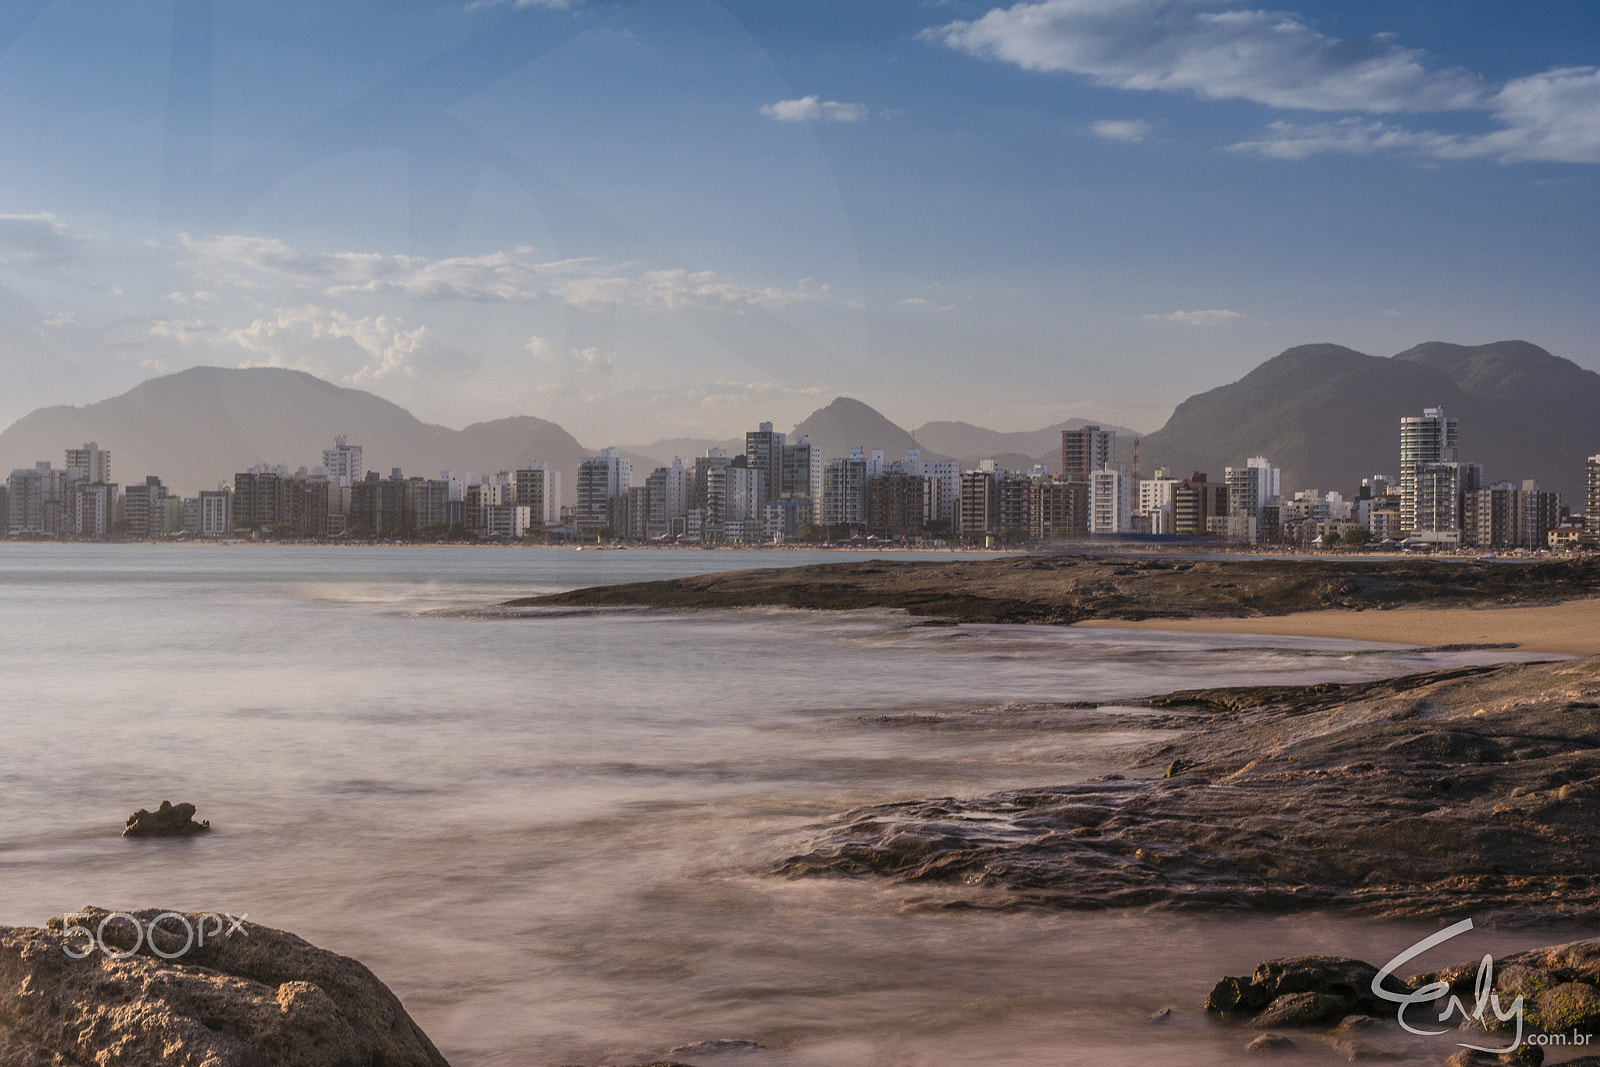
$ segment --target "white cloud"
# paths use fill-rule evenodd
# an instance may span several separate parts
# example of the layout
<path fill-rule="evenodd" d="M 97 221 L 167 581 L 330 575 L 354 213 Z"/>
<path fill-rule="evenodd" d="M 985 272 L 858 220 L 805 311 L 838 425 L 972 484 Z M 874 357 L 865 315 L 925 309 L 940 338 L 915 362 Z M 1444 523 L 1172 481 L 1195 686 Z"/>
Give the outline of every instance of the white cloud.
<path fill-rule="evenodd" d="M 1434 160 L 1492 159 L 1504 163 L 1535 161 L 1582 163 L 1600 163 L 1600 70 L 1588 67 L 1559 69 L 1511 81 L 1491 98 L 1492 115 L 1502 128 L 1485 134 L 1461 134 L 1412 129 L 1377 120 L 1344 119 L 1336 122 L 1302 124 L 1287 122 L 1271 122 L 1259 137 L 1230 146 L 1231 150 L 1296 161 L 1321 153 L 1362 154 L 1393 152 Z"/>
<path fill-rule="evenodd" d="M 68 311 L 60 311 L 48 315 L 40 321 L 42 326 L 58 328 L 74 325 L 76 321 L 75 313 Z"/>
<path fill-rule="evenodd" d="M 1175 311 L 1165 314 L 1147 314 L 1142 317 L 1147 320 L 1164 321 L 1196 326 L 1220 326 L 1244 318 L 1243 314 L 1227 309 L 1209 309 L 1190 311 Z"/>
<path fill-rule="evenodd" d="M 149 333 L 156 337 L 174 340 L 181 344 L 189 344 L 206 339 L 211 333 L 211 327 L 203 320 L 198 319 L 190 320 L 168 319 L 154 321 L 149 328 Z"/>
<path fill-rule="evenodd" d="M 1262 10 L 1208 10 L 1219 4 L 1181 0 L 1039 0 L 991 10 L 976 21 L 957 21 L 928 31 L 929 36 L 959 50 L 1037 71 L 1077 73 L 1110 88 L 1191 92 L 1206 99 L 1245 99 L 1273 107 L 1331 111 L 1396 112 L 1472 108 L 1482 106 L 1483 80 L 1465 71 L 1429 69 L 1423 52 L 1398 45 L 1390 35 L 1345 39 L 1326 36 L 1295 14 Z"/>
<path fill-rule="evenodd" d="M 69 226 L 50 213 L 26 214 L 0 214 L 0 262 L 33 266 L 59 266 L 77 258 L 86 245 L 104 240 L 105 234 Z"/>
<path fill-rule="evenodd" d="M 534 335 L 522 347 L 542 362 L 554 365 L 563 365 L 579 371 L 610 371 L 616 354 L 611 351 L 597 347 L 578 349 L 559 350 L 544 338 Z"/>
<path fill-rule="evenodd" d="M 594 310 L 612 306 L 623 306 L 647 311 L 716 310 L 743 310 L 755 307 L 777 307 L 819 299 L 821 292 L 808 289 L 754 288 L 725 281 L 712 271 L 693 272 L 677 268 L 631 274 L 602 271 L 577 272 L 551 284 L 550 293 L 569 305 L 580 309 Z"/>
<path fill-rule="evenodd" d="M 212 304 L 218 300 L 218 294 L 207 290 L 198 290 L 191 293 L 180 292 L 176 291 L 168 294 L 168 300 L 181 306 L 193 303 L 198 304 Z"/>
<path fill-rule="evenodd" d="M 1480 76 L 1462 69 L 1430 66 L 1423 51 L 1399 45 L 1391 34 L 1341 39 L 1323 33 L 1293 12 L 1226 9 L 1224 0 L 1033 0 L 925 31 L 925 36 L 974 55 L 1037 71 L 1076 73 L 1107 87 L 1192 93 L 1205 99 L 1253 101 L 1273 108 L 1389 115 L 1402 112 L 1465 110 L 1485 113 L 1497 128 L 1481 133 L 1445 133 L 1373 119 L 1354 118 L 1308 123 L 1285 121 L 1270 123 L 1259 136 L 1230 146 L 1232 150 L 1292 161 L 1323 153 L 1359 154 L 1396 153 L 1437 161 L 1479 159 L 1587 163 L 1600 163 L 1600 71 L 1591 66 L 1556 69 L 1511 80 L 1496 89 Z M 1147 123 L 1108 119 L 1090 127 L 1098 137 L 1136 142 L 1151 133 Z"/>
<path fill-rule="evenodd" d="M 276 239 L 233 235 L 197 238 L 182 233 L 180 243 L 193 257 L 188 268 L 211 284 L 258 290 L 278 285 L 312 288 L 329 297 L 398 296 L 413 300 L 535 304 L 552 301 L 583 309 L 620 306 L 649 311 L 704 309 L 742 310 L 754 307 L 773 307 L 818 299 L 826 287 L 752 287 L 733 282 L 712 271 L 644 270 L 633 264 L 606 264 L 594 259 L 538 261 L 526 247 L 474 256 L 439 259 L 388 253 L 303 253 Z"/>
<path fill-rule="evenodd" d="M 1091 131 L 1097 136 L 1107 140 L 1126 143 L 1140 143 L 1153 132 L 1154 127 L 1149 121 L 1137 120 L 1102 120 L 1092 123 Z"/>
<path fill-rule="evenodd" d="M 818 95 L 813 95 L 762 105 L 759 110 L 762 115 L 779 121 L 794 122 L 826 121 L 852 123 L 866 119 L 870 110 L 863 104 L 821 100 Z"/>
<path fill-rule="evenodd" d="M 305 305 L 281 310 L 237 328 L 215 326 L 202 320 L 160 320 L 151 325 L 150 334 L 186 345 L 200 343 L 243 349 L 250 356 L 239 364 L 243 367 L 270 366 L 303 370 L 346 385 L 364 385 L 389 379 L 417 377 L 416 361 L 432 343 L 427 326 L 411 328 L 386 315 L 357 317 L 338 310 Z"/>

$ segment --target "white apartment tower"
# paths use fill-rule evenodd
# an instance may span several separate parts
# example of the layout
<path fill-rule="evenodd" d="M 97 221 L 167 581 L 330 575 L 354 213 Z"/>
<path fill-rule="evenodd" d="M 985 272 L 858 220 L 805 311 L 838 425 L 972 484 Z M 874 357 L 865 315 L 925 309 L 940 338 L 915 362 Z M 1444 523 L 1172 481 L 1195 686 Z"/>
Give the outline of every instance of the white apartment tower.
<path fill-rule="evenodd" d="M 335 448 L 322 450 L 323 464 L 332 485 L 348 488 L 361 481 L 364 477 L 362 453 L 362 447 L 348 445 L 346 436 L 335 436 Z"/>
<path fill-rule="evenodd" d="M 1107 464 L 1089 474 L 1089 533 L 1094 534 L 1119 534 L 1131 531 L 1133 487 L 1132 479 L 1125 464 Z"/>
<path fill-rule="evenodd" d="M 1418 465 L 1455 462 L 1459 440 L 1459 420 L 1446 418 L 1442 407 L 1425 408 L 1422 416 L 1402 416 L 1401 422 L 1400 482 L 1401 490 L 1401 526 L 1409 533 L 1425 528 L 1419 525 L 1419 520 L 1437 514 L 1438 495 L 1430 488 L 1430 516 L 1419 516 L 1418 483 Z"/>

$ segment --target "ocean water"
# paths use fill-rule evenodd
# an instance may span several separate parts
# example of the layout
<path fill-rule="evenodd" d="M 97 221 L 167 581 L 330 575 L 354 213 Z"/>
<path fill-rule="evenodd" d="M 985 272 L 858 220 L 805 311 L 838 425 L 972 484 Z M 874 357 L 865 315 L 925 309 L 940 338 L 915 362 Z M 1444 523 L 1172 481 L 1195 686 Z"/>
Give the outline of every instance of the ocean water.
<path fill-rule="evenodd" d="M 1066 782 L 1126 768 L 1127 753 L 1157 739 L 1128 707 L 1126 728 L 1089 733 L 1052 727 L 1054 702 L 1123 700 L 1193 686 L 1363 679 L 1514 654 L 1432 653 L 1359 642 L 982 625 L 931 627 L 892 612 L 513 612 L 496 606 L 509 597 L 591 584 L 850 558 L 846 553 L 488 549 L 0 545 L 0 893 L 0 924 L 35 925 L 85 905 L 230 911 L 362 960 L 390 985 L 454 1065 L 641 1063 L 698 1041 L 752 1040 L 761 1050 L 680 1053 L 693 1064 L 1233 1064 L 1249 1035 L 1211 1022 L 1197 1010 L 1212 982 L 1267 958 L 1316 952 L 1384 961 L 1437 927 L 1311 915 L 1285 918 L 927 910 L 912 898 L 960 897 L 961 887 L 908 889 L 869 879 L 785 880 L 761 873 L 766 864 L 800 850 L 826 818 L 858 804 Z M 216 832 L 184 841 L 130 841 L 117 836 L 127 814 L 165 799 L 194 802 Z M 1593 930 L 1476 933 L 1435 960 L 1448 964 Z M 937 728 L 918 718 L 1025 706 L 1030 715 L 964 715 L 964 729 Z M 1160 1026 L 1145 1020 L 1165 1005 L 1177 1010 Z"/>

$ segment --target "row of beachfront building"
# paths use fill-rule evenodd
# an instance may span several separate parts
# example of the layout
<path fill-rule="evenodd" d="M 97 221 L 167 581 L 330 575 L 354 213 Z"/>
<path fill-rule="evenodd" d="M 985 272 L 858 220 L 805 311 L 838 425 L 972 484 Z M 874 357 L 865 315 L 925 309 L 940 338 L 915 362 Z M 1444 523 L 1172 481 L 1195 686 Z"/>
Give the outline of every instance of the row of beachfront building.
<path fill-rule="evenodd" d="M 746 434 L 743 453 L 713 448 L 697 458 L 654 468 L 637 485 L 630 459 L 611 447 L 579 460 L 571 502 L 563 502 L 562 472 L 542 462 L 485 476 L 445 471 L 433 478 L 365 470 L 362 447 L 337 437 L 317 467 L 258 466 L 234 475 L 233 482 L 188 498 L 170 493 L 157 476 L 119 488 L 110 475 L 110 453 L 92 442 L 66 450 L 63 469 L 46 462 L 12 471 L 0 495 L 9 536 L 94 540 L 180 537 L 568 539 L 747 544 L 854 538 L 987 544 L 1067 538 L 1197 536 L 1266 544 L 1392 543 L 1509 548 L 1594 541 L 1556 496 L 1531 482 L 1484 484 L 1481 467 L 1458 458 L 1459 422 L 1434 408 L 1400 419 L 1399 475 L 1372 475 L 1348 499 L 1338 491 L 1281 491 L 1281 471 L 1260 455 L 1213 478 L 1201 471 L 1179 478 L 1163 467 L 1147 478 L 1116 459 L 1116 434 L 1094 425 L 1062 431 L 1059 465 L 1009 471 L 988 459 L 967 470 L 953 460 L 925 458 L 915 447 L 896 460 L 865 446 L 828 459 L 805 435 L 790 439 L 767 423 Z M 1600 517 L 1600 456 L 1588 458 L 1584 514 Z"/>

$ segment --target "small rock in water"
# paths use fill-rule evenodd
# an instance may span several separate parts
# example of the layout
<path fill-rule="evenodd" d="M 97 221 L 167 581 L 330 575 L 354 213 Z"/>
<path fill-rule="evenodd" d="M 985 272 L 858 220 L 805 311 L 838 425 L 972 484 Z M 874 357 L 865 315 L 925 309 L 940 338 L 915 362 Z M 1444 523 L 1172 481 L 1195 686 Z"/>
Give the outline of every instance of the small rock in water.
<path fill-rule="evenodd" d="M 1295 1047 L 1295 1043 L 1290 1039 L 1284 1036 L 1276 1034 L 1264 1034 L 1249 1042 L 1245 1047 L 1247 1052 L 1258 1054 L 1280 1054 L 1292 1051 Z"/>
<path fill-rule="evenodd" d="M 1169 1006 L 1161 1009 L 1149 1016 L 1147 1021 L 1152 1024 L 1169 1022 L 1173 1014 L 1173 1008 Z"/>
<path fill-rule="evenodd" d="M 141 808 L 128 818 L 122 836 L 185 836 L 207 831 L 211 828 L 209 821 L 194 821 L 196 808 L 193 804 L 182 803 L 175 806 L 164 799 L 155 813 Z"/>

